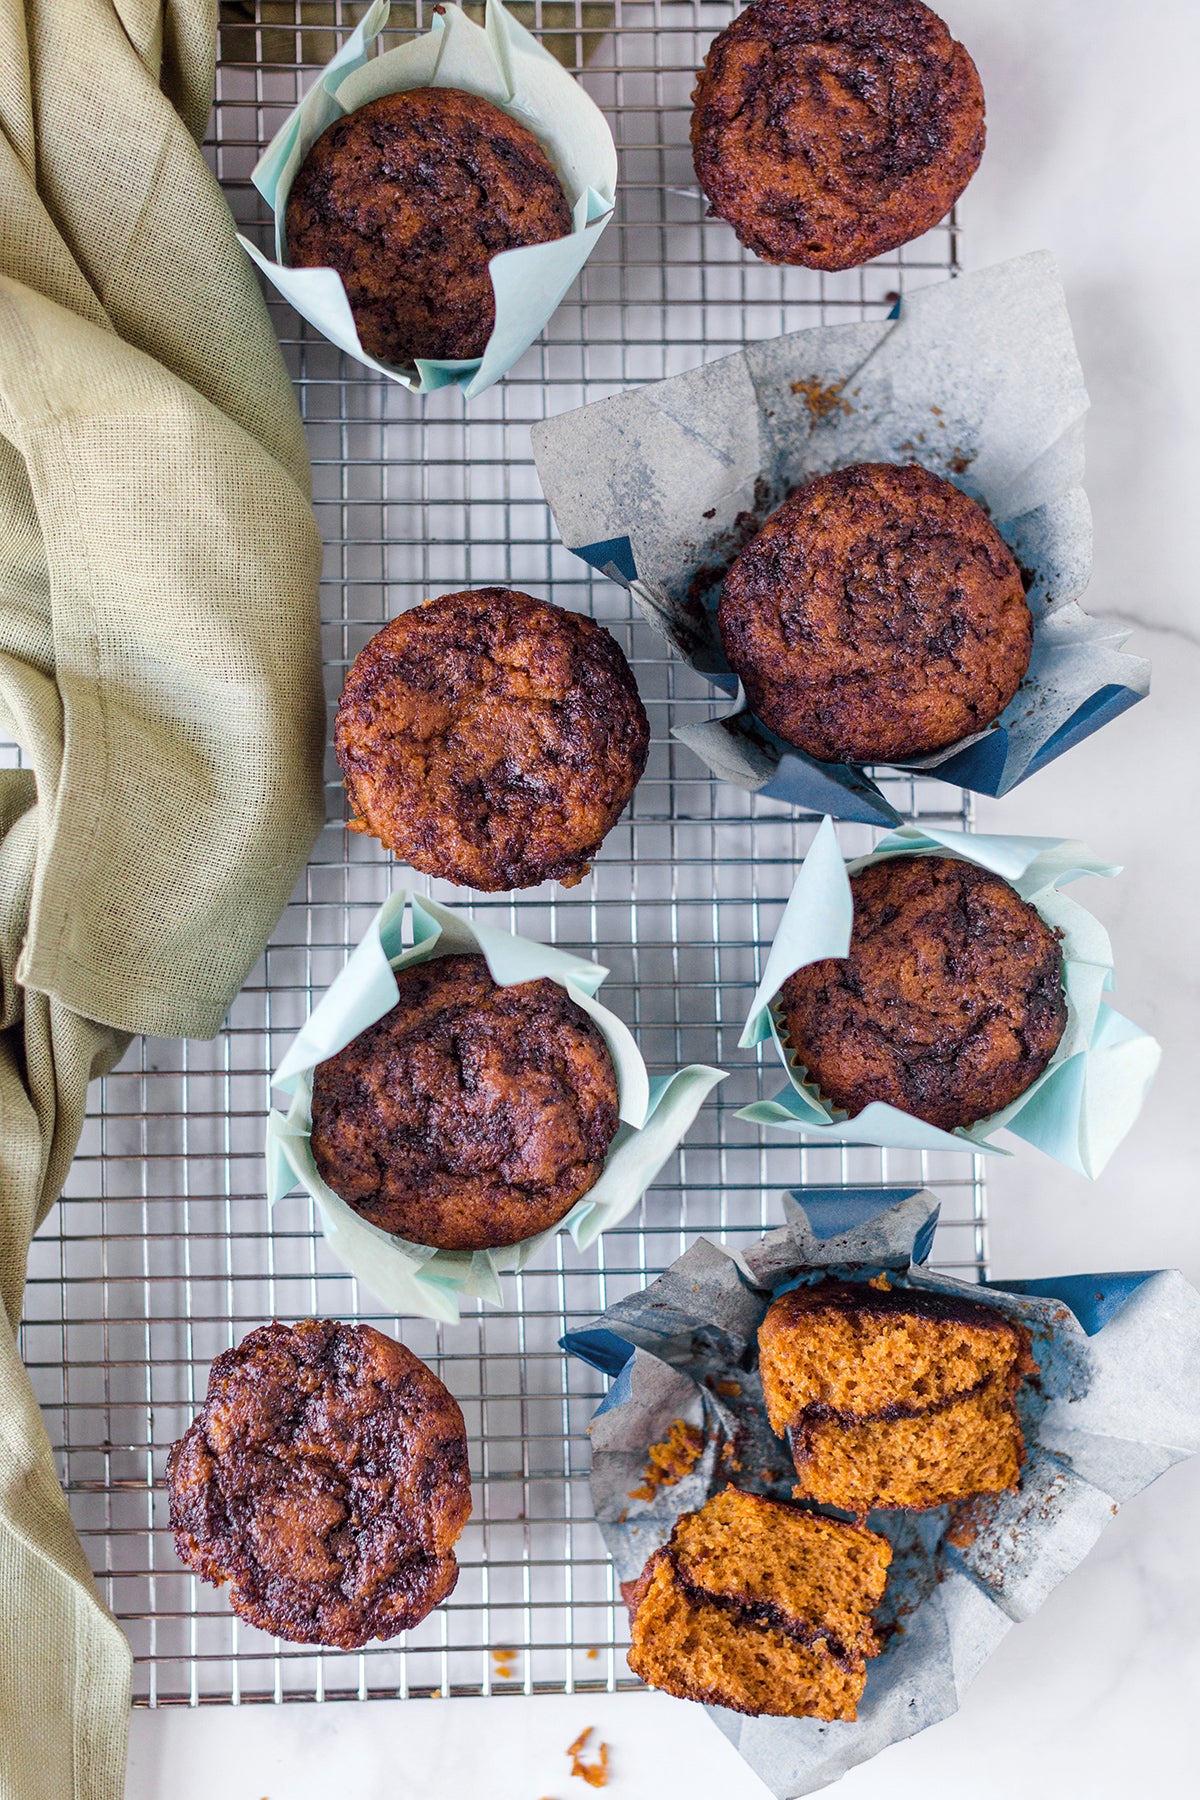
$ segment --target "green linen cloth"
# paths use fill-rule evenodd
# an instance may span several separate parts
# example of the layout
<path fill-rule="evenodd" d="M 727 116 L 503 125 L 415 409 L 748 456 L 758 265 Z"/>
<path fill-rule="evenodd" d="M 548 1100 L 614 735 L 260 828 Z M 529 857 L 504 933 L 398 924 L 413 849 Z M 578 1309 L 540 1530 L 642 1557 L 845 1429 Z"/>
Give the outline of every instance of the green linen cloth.
<path fill-rule="evenodd" d="M 58 1194 L 80 1133 L 89 1078 L 115 1064 L 132 1034 L 213 1035 L 279 914 L 321 823 L 322 714 L 316 589 L 320 557 L 301 422 L 263 303 L 220 194 L 197 145 L 211 101 L 216 0 L 0 0 L 0 734 L 21 744 L 25 769 L 0 771 L 0 1296 L 7 1322 L 0 1318 L 0 1800 L 121 1800 L 130 1682 L 129 1646 L 101 1602 L 57 1481 L 52 1453 L 16 1344 L 29 1240 Z"/>

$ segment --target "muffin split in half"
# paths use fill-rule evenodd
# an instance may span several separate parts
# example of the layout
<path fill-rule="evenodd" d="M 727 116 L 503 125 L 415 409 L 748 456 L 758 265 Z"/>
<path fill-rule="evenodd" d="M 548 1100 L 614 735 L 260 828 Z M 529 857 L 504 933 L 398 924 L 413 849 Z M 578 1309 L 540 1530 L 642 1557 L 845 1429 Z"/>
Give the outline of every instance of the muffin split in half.
<path fill-rule="evenodd" d="M 676 1695 L 744 1713 L 854 1720 L 866 1678 L 867 1661 L 880 1650 L 871 1616 L 884 1591 L 892 1548 L 877 1533 L 729 1487 L 697 1511 L 679 1516 L 667 1545 L 653 1554 L 630 1594 L 632 1633 L 629 1665 L 651 1685 Z"/>
<path fill-rule="evenodd" d="M 758 1333 L 760 1369 L 770 1426 L 788 1437 L 797 1472 L 796 1496 L 863 1514 L 876 1508 L 928 1509 L 965 1497 L 1016 1488 L 1025 1450 L 1014 1398 L 1022 1376 L 1032 1371 L 1027 1335 L 997 1310 L 953 1295 L 828 1280 L 789 1291 L 773 1302 Z"/>

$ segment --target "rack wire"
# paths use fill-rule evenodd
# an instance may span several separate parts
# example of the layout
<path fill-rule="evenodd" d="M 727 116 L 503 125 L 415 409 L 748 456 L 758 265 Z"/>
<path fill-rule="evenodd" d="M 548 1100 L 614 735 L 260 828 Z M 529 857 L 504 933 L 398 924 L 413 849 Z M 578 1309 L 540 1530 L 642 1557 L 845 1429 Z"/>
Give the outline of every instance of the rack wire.
<path fill-rule="evenodd" d="M 134 1645 L 136 1701 L 149 1705 L 431 1694 L 593 1691 L 636 1685 L 624 1662 L 625 1618 L 588 1501 L 586 1428 L 604 1379 L 558 1351 L 560 1333 L 648 1281 L 702 1232 L 736 1246 L 781 1222 L 780 1193 L 799 1184 L 933 1185 L 944 1202 L 934 1262 L 976 1276 L 986 1268 L 986 1216 L 978 1159 L 777 1141 L 734 1117 L 740 1105 L 778 1085 L 778 1068 L 735 1048 L 748 999 L 816 820 L 717 783 L 668 735 L 671 724 L 711 715 L 714 696 L 631 611 L 628 596 L 558 545 L 530 458 L 531 422 L 806 324 L 882 317 L 902 293 L 957 271 L 959 231 L 954 215 L 914 246 L 841 277 L 768 267 L 741 250 L 725 224 L 704 219 L 687 145 L 691 85 L 710 38 L 738 9 L 724 0 L 538 0 L 518 12 L 577 73 L 612 122 L 622 166 L 617 214 L 578 285 L 508 379 L 467 407 L 455 388 L 419 400 L 348 360 L 275 301 L 274 316 L 308 425 L 324 546 L 323 641 L 330 703 L 357 651 L 388 617 L 430 594 L 488 582 L 516 586 L 603 620 L 627 649 L 653 725 L 651 762 L 630 808 L 579 889 L 474 897 L 398 868 L 373 841 L 347 834 L 337 766 L 327 764 L 328 824 L 270 945 L 212 1044 L 140 1040 L 98 1090 L 67 1190 L 33 1245 L 21 1338 L 76 1522 L 104 1593 Z M 389 890 L 411 885 L 506 927 L 594 955 L 612 971 L 604 997 L 636 1031 L 652 1073 L 707 1060 L 732 1072 L 637 1211 L 584 1255 L 565 1236 L 522 1273 L 504 1277 L 504 1306 L 469 1308 L 456 1328 L 388 1316 L 329 1256 L 308 1197 L 292 1196 L 268 1216 L 260 1157 L 271 1067 Z M 475 1512 L 460 1548 L 461 1578 L 450 1602 L 397 1642 L 348 1655 L 283 1644 L 243 1624 L 175 1559 L 162 1483 L 166 1453 L 202 1399 L 210 1360 L 264 1320 L 316 1314 L 377 1322 L 429 1361 L 461 1400 L 469 1429 Z M 362 12 L 338 1 L 248 0 L 224 7 L 211 159 L 240 224 L 266 243 L 266 215 L 248 180 L 259 151 Z M 937 781 L 883 775 L 888 798 L 909 817 L 970 826 L 968 797 Z M 392 40 L 429 26 L 429 5 L 394 7 Z M 870 848 L 873 832 L 843 825 L 846 854 Z"/>

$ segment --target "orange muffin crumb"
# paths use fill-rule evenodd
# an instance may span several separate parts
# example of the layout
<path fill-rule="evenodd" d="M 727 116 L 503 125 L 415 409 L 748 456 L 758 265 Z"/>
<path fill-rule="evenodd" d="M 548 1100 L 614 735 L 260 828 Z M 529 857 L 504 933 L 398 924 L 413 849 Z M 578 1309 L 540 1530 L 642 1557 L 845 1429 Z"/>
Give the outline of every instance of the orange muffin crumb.
<path fill-rule="evenodd" d="M 703 1454 L 704 1436 L 700 1428 L 678 1418 L 672 1425 L 667 1438 L 649 1448 L 645 1482 L 630 1492 L 630 1498 L 651 1502 L 660 1488 L 676 1485 L 695 1465 Z"/>

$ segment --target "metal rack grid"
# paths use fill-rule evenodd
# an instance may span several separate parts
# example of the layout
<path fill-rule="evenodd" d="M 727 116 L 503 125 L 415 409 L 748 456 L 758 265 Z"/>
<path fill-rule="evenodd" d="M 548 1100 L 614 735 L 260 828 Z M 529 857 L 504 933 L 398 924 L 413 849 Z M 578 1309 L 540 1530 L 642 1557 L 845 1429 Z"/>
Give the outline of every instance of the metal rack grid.
<path fill-rule="evenodd" d="M 670 724 L 710 715 L 712 691 L 668 654 L 616 588 L 559 546 L 529 457 L 530 422 L 804 324 L 882 316 L 900 293 L 956 271 L 959 233 L 953 217 L 916 245 L 844 277 L 768 267 L 741 251 L 724 223 L 704 220 L 687 149 L 690 88 L 707 43 L 738 8 L 695 0 L 538 0 L 523 13 L 576 70 L 615 126 L 623 176 L 616 217 L 576 289 L 507 380 L 467 408 L 454 388 L 420 401 L 347 360 L 278 304 L 275 318 L 307 420 L 324 545 L 323 634 L 330 702 L 355 654 L 386 618 L 431 593 L 481 583 L 508 583 L 603 619 L 629 653 L 654 729 L 650 768 L 581 888 L 477 898 L 398 869 L 373 841 L 347 834 L 337 767 L 328 765 L 328 825 L 270 945 L 213 1044 L 142 1040 L 100 1087 L 66 1194 L 33 1244 L 22 1339 L 78 1527 L 104 1592 L 134 1644 L 136 1701 L 146 1704 L 606 1689 L 629 1685 L 624 1614 L 588 1503 L 586 1426 L 604 1382 L 557 1350 L 559 1333 L 649 1280 L 701 1232 L 742 1244 L 780 1221 L 780 1191 L 803 1183 L 932 1184 L 944 1201 L 934 1260 L 945 1270 L 983 1271 L 986 1224 L 978 1159 L 777 1141 L 734 1118 L 739 1106 L 778 1085 L 778 1069 L 735 1048 L 749 997 L 815 820 L 715 783 L 669 736 Z M 732 1072 L 639 1209 L 584 1256 L 566 1238 L 506 1284 L 503 1309 L 470 1308 L 457 1328 L 388 1317 L 327 1254 L 308 1198 L 294 1196 L 267 1216 L 260 1152 L 271 1067 L 387 892 L 406 883 L 530 935 L 593 952 L 612 972 L 604 997 L 635 1029 L 652 1072 L 710 1060 Z M 475 1513 L 460 1548 L 461 1576 L 452 1600 L 404 1639 L 348 1656 L 281 1644 L 242 1624 L 174 1558 L 161 1483 L 166 1452 L 203 1395 L 209 1360 L 267 1318 L 311 1314 L 370 1320 L 400 1336 L 444 1377 L 462 1403 L 470 1434 Z M 247 180 L 259 150 L 362 10 L 304 0 L 248 0 L 224 9 L 211 157 L 239 222 L 265 242 L 263 209 Z M 890 777 L 888 795 L 910 817 L 970 825 L 968 798 L 937 782 Z M 868 849 L 874 834 L 850 825 L 839 833 L 848 854 Z M 395 7 L 392 19 L 424 30 L 429 7 Z"/>

